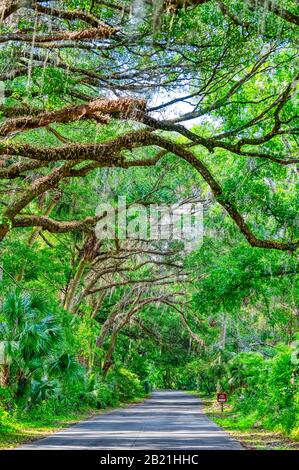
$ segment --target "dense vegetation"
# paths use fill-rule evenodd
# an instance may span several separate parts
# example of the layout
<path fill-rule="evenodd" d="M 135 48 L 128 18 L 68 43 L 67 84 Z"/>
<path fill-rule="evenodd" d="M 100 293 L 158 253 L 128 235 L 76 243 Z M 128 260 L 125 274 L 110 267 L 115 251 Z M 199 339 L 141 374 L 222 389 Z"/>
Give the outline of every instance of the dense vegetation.
<path fill-rule="evenodd" d="M 150 0 L 68 0 L 36 1 L 0 0 L 0 86 L 0 236 L 1 242 L 0 309 L 0 424 L 6 431 L 25 414 L 36 420 L 85 407 L 102 408 L 145 396 L 154 388 L 184 388 L 210 396 L 221 390 L 228 392 L 232 406 L 252 426 L 258 424 L 298 437 L 299 421 L 299 393 L 298 184 L 298 6 L 296 0 L 270 1 L 173 0 L 154 2 Z M 203 204 L 204 242 L 190 250 L 183 241 L 172 239 L 148 240 L 136 235 L 125 238 L 118 233 L 108 241 L 97 238 L 95 228 L 101 218 L 96 209 L 100 203 L 116 204 L 118 196 L 125 197 L 134 224 L 134 203 L 147 209 L 154 204 Z"/>

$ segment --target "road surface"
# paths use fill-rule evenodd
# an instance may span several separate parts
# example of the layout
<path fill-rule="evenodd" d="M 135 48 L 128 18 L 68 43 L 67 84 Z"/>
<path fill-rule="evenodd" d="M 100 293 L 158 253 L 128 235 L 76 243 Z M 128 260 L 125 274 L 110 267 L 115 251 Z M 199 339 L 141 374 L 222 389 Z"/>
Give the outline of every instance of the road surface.
<path fill-rule="evenodd" d="M 114 449 L 129 450 L 146 449 L 157 450 L 161 449 L 176 450 L 240 450 L 244 448 L 209 419 L 203 412 L 200 399 L 193 395 L 178 391 L 158 391 L 153 393 L 152 397 L 139 404 L 101 414 L 45 438 L 21 447 L 21 449 L 50 450 L 79 450 L 83 449 L 110 450 Z"/>

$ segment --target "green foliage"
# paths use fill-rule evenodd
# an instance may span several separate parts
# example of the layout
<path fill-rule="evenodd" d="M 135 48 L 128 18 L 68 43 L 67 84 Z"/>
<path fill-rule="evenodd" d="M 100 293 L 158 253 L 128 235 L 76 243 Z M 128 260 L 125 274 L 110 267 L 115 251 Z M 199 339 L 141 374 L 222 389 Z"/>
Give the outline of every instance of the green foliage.
<path fill-rule="evenodd" d="M 33 392 L 34 386 L 34 379 L 41 379 L 46 372 L 47 366 L 51 359 L 51 355 L 56 353 L 63 340 L 63 331 L 62 326 L 57 315 L 50 313 L 44 300 L 42 297 L 14 291 L 8 294 L 2 306 L 0 317 L 2 321 L 1 323 L 0 338 L 4 343 L 5 347 L 4 351 L 5 361 L 2 367 L 2 382 L 11 387 L 16 398 L 23 398 L 32 396 L 40 394 Z"/>
<path fill-rule="evenodd" d="M 140 380 L 137 375 L 125 368 L 122 367 L 112 372 L 110 379 L 114 385 L 116 392 L 121 400 L 129 399 L 129 400 L 142 395 L 144 392 Z"/>
<path fill-rule="evenodd" d="M 32 200 L 17 216 L 46 215 L 58 221 L 80 220 L 95 214 L 96 207 L 104 200 L 115 204 L 117 196 L 126 196 L 128 206 L 141 200 L 146 207 L 150 204 L 175 204 L 192 196 L 204 202 L 204 242 L 202 247 L 190 253 L 175 252 L 170 262 L 183 264 L 188 282 L 183 286 L 182 316 L 178 310 L 161 304 L 146 306 L 118 332 L 107 375 L 105 371 L 105 361 L 115 328 L 111 324 L 103 344 L 97 345 L 105 323 L 116 312 L 122 319 L 118 301 L 135 296 L 134 284 L 110 288 L 97 308 L 98 294 L 81 296 L 94 271 L 94 259 L 87 259 L 73 291 L 73 309 L 66 307 L 65 301 L 85 253 L 87 234 L 80 231 L 58 233 L 42 230 L 36 233 L 30 227 L 14 228 L 15 221 L 1 214 L 38 178 L 46 175 L 60 164 L 55 161 L 34 171 L 23 171 L 18 178 L 1 179 L 0 222 L 13 229 L 1 243 L 0 318 L 0 339 L 5 345 L 5 362 L 0 365 L 0 425 L 4 428 L 25 413 L 39 421 L 82 407 L 107 408 L 144 395 L 155 388 L 194 389 L 209 395 L 220 389 L 227 390 L 234 408 L 244 417 L 246 425 L 261 422 L 264 426 L 294 434 L 299 425 L 298 367 L 293 360 L 290 346 L 298 333 L 298 258 L 287 251 L 266 250 L 250 246 L 223 208 L 216 203 L 210 187 L 186 161 L 168 153 L 152 167 L 96 168 L 83 178 L 67 177 Z M 280 102 L 286 86 L 294 80 L 297 50 L 296 27 L 272 12 L 250 7 L 249 2 L 239 0 L 223 1 L 232 15 L 223 15 L 216 1 L 205 2 L 197 8 L 180 8 L 175 14 L 159 11 L 158 2 L 145 2 L 146 14 L 142 21 L 126 21 L 125 12 L 90 0 L 61 0 L 60 8 L 68 12 L 81 10 L 122 29 L 118 34 L 102 41 L 60 42 L 58 47 L 36 43 L 31 53 L 29 43 L 4 40 L 0 62 L 5 78 L 5 105 L 0 108 L 1 126 L 7 120 L 32 113 L 57 110 L 107 96 L 135 95 L 147 99 L 149 109 L 159 91 L 158 103 L 189 94 L 176 108 L 192 106 L 199 117 L 190 130 L 200 139 L 218 139 L 223 145 L 212 152 L 181 135 L 160 130 L 160 135 L 183 145 L 205 164 L 222 187 L 217 201 L 230 200 L 256 236 L 268 240 L 298 240 L 298 171 L 295 165 L 277 164 L 266 156 L 280 159 L 295 157 L 297 150 L 297 98 L 295 89 L 289 89 L 289 100 Z M 76 121 L 53 122 L 46 127 L 20 129 L 3 138 L 2 151 L 6 144 L 27 144 L 42 149 L 66 145 L 103 143 L 136 129 L 141 123 L 113 117 L 107 125 L 99 122 L 100 114 L 83 115 Z M 109 267 L 93 287 L 101 287 L 104 281 L 148 279 L 152 276 L 146 264 L 136 274 L 132 262 L 127 273 L 112 272 Z M 157 155 L 157 146 L 138 146 L 117 153 L 126 162 L 147 160 Z M 2 22 L 0 29 L 4 35 L 14 31 L 30 35 L 34 27 L 34 15 L 29 15 L 16 23 Z M 74 32 L 90 26 L 79 19 L 70 20 L 53 16 L 55 27 Z M 1 155 L 1 171 L 17 167 L 28 159 L 17 155 Z M 119 248 L 115 242 L 99 245 L 96 255 L 101 259 L 109 248 L 112 259 Z M 279 134 L 252 146 L 249 141 L 270 133 L 280 119 Z M 48 32 L 48 25 L 40 14 L 36 33 Z M 282 6 L 296 12 L 295 0 L 284 0 Z M 175 118 L 177 109 L 166 109 L 165 120 Z M 171 294 L 182 289 L 178 282 L 166 287 Z M 174 250 L 181 247 L 180 242 L 161 245 Z M 89 164 L 87 159 L 76 164 L 75 170 Z M 246 23 L 242 26 L 235 23 L 232 14 Z M 132 1 L 120 2 L 131 8 Z M 161 265 L 161 276 L 168 271 Z M 237 145 L 244 139 L 250 143 Z"/>
<path fill-rule="evenodd" d="M 89 380 L 88 386 L 88 390 L 86 393 L 85 398 L 88 404 L 100 408 L 105 408 L 108 406 L 115 406 L 124 401 L 132 400 L 135 398 L 144 396 L 145 392 L 137 375 L 122 367 L 109 373 L 108 377 L 104 380 L 99 376 L 92 375 Z"/>
<path fill-rule="evenodd" d="M 238 354 L 229 361 L 223 373 L 222 381 L 223 385 L 222 389 L 228 392 L 234 410 L 249 421 L 242 424 L 246 427 L 250 421 L 251 425 L 258 424 L 272 430 L 279 431 L 289 435 L 297 432 L 299 411 L 298 393 L 299 387 L 299 366 L 292 360 L 294 349 L 280 345 L 275 350 L 272 358 L 265 358 L 260 354 L 251 352 Z"/>

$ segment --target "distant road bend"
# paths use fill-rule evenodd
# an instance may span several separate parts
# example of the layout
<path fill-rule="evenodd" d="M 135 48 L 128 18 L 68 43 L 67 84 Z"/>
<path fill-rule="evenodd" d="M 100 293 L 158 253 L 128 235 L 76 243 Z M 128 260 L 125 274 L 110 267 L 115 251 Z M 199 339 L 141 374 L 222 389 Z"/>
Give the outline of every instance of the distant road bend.
<path fill-rule="evenodd" d="M 67 429 L 62 430 L 48 437 L 23 446 L 19 449 L 52 450 L 82 450 L 86 449 L 105 450 L 129 450 L 146 449 L 157 450 L 161 449 L 176 450 L 243 450 L 241 444 L 232 438 L 206 416 L 202 409 L 202 403 L 198 397 L 179 391 L 158 391 L 153 393 L 152 397 L 139 404 L 101 414 L 79 423 Z"/>

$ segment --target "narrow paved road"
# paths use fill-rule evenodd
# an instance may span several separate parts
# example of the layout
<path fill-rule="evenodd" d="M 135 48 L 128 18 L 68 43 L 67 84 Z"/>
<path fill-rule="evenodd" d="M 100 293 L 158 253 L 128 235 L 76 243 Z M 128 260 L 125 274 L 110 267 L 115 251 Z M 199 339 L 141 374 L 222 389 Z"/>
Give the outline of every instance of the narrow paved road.
<path fill-rule="evenodd" d="M 75 450 L 86 449 L 108 450 L 125 449 L 150 449 L 154 450 L 163 449 L 175 450 L 180 449 L 190 450 L 194 449 L 201 450 L 239 450 L 243 447 L 223 431 L 203 413 L 200 399 L 184 392 L 174 391 L 161 391 L 153 393 L 152 397 L 143 403 L 105 413 L 81 422 L 69 428 L 56 433 L 49 437 L 36 441 L 31 444 L 23 446 L 22 449 L 71 449 Z"/>

